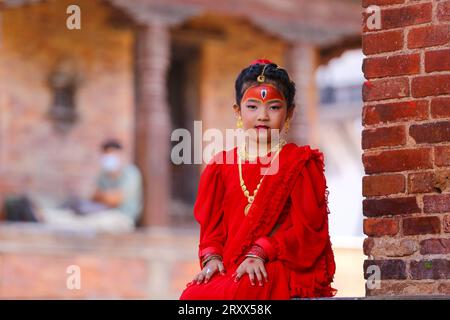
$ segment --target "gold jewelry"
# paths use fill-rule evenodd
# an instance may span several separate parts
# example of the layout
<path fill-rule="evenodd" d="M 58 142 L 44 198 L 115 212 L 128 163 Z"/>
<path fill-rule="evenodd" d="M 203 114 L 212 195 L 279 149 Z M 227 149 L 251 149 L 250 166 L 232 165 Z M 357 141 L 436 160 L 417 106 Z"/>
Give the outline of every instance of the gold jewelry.
<path fill-rule="evenodd" d="M 238 159 L 238 165 L 239 173 L 240 185 L 243 192 L 248 201 L 248 203 L 245 208 L 244 211 L 245 217 L 248 213 L 261 184 L 265 176 L 265 174 L 262 176 L 256 188 L 253 192 L 253 195 L 250 196 L 250 192 L 248 191 L 244 181 L 243 179 L 242 172 L 241 157 L 239 154 Z M 286 142 L 283 140 L 281 140 L 285 142 L 283 144 L 280 140 L 280 143 L 276 145 L 279 146 L 279 147 L 269 164 L 269 168 L 270 167 L 273 161 L 278 155 Z"/>
<path fill-rule="evenodd" d="M 257 78 L 258 83 L 262 83 L 265 81 L 265 77 L 264 74 L 265 70 L 268 65 L 269 64 L 265 64 L 261 73 Z"/>
<path fill-rule="evenodd" d="M 284 130 L 285 134 L 287 135 L 289 130 L 290 124 L 290 119 L 288 119 L 288 121 L 287 119 L 285 123 Z"/>
<path fill-rule="evenodd" d="M 236 124 L 237 128 L 241 129 L 243 128 L 243 124 L 241 116 L 239 116 Z"/>
<path fill-rule="evenodd" d="M 253 254 L 248 254 L 244 256 L 247 257 L 253 258 L 257 259 L 260 259 L 261 261 L 266 262 L 264 258 L 263 260 L 263 258 Z"/>
<path fill-rule="evenodd" d="M 212 255 L 208 255 L 203 259 L 202 263 L 202 267 L 203 267 L 210 261 L 214 259 L 218 259 L 218 260 L 222 261 L 222 257 L 220 255 L 214 254 L 210 254 Z"/>
<path fill-rule="evenodd" d="M 259 156 L 258 154 L 254 155 L 252 155 L 247 151 L 245 147 L 245 143 L 238 147 L 238 155 L 239 155 L 241 159 L 246 160 L 254 161 Z M 278 149 L 286 144 L 286 142 L 284 139 L 280 139 L 280 142 L 274 146 L 272 146 L 270 150 L 266 153 L 276 152 Z"/>

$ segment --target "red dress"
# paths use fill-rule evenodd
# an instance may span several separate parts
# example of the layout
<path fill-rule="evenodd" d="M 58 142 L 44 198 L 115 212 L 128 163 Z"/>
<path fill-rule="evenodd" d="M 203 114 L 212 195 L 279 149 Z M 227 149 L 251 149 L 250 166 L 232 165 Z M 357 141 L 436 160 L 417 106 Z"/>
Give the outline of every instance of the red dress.
<path fill-rule="evenodd" d="M 203 172 L 200 180 L 197 198 L 194 208 L 194 215 L 200 226 L 199 258 L 208 253 L 216 253 L 222 255 L 226 274 L 215 273 L 207 284 L 188 283 L 180 298 L 189 300 L 206 299 L 228 300 L 265 299 L 289 299 L 295 297 L 326 297 L 335 296 L 336 290 L 330 286 L 335 272 L 335 263 L 328 230 L 328 208 L 327 197 L 328 193 L 324 172 L 323 154 L 316 149 L 311 149 L 309 145 L 299 146 L 290 142 L 279 152 L 278 170 L 276 174 L 265 176 L 247 216 L 243 212 L 248 202 L 240 187 L 237 159 L 237 148 L 216 154 Z M 265 264 L 269 282 L 261 286 L 252 286 L 246 273 L 236 284 L 232 275 L 239 265 L 245 259 L 245 255 L 254 244 L 260 245 L 270 259 Z M 248 190 L 252 195 L 261 177 L 261 166 L 267 168 L 267 164 L 255 163 L 242 163 L 242 175 Z"/>

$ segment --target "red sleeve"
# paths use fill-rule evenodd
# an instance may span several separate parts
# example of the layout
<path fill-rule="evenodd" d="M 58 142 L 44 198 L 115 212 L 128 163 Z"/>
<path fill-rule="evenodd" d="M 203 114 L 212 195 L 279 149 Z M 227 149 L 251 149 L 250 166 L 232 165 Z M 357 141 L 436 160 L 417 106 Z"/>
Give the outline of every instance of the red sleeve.
<path fill-rule="evenodd" d="M 293 269 L 302 269 L 311 267 L 323 252 L 329 240 L 328 229 L 328 223 L 327 188 L 323 168 L 322 157 L 312 157 L 305 165 L 294 186 L 290 196 L 292 203 L 288 216 L 277 231 L 271 236 L 260 237 L 255 243 L 262 246 L 270 261 L 278 259 L 284 262 Z"/>
<path fill-rule="evenodd" d="M 221 175 L 220 164 L 215 162 L 213 157 L 210 163 L 206 166 L 200 178 L 197 196 L 194 208 L 194 215 L 200 226 L 200 233 L 199 250 L 198 254 L 201 264 L 201 256 L 212 253 L 222 255 L 223 247 L 225 239 L 225 235 L 223 223 L 223 212 L 222 205 L 225 189 Z"/>

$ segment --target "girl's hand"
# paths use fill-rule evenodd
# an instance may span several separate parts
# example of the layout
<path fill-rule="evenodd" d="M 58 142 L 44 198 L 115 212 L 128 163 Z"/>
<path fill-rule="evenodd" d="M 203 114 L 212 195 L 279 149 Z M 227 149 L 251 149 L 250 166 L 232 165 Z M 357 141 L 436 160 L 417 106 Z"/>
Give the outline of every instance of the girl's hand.
<path fill-rule="evenodd" d="M 264 261 L 259 258 L 247 257 L 240 265 L 236 270 L 236 272 L 232 275 L 235 276 L 236 274 L 235 282 L 238 282 L 244 273 L 248 273 L 250 280 L 251 284 L 255 286 L 255 277 L 257 278 L 260 286 L 263 286 L 263 276 L 266 282 L 268 282 L 268 276 L 264 265 Z"/>
<path fill-rule="evenodd" d="M 221 260 L 219 259 L 212 259 L 205 265 L 201 272 L 196 275 L 193 280 L 193 282 L 197 282 L 197 284 L 203 283 L 207 283 L 210 279 L 216 272 L 220 272 L 221 274 L 225 274 L 225 269 L 223 264 Z"/>

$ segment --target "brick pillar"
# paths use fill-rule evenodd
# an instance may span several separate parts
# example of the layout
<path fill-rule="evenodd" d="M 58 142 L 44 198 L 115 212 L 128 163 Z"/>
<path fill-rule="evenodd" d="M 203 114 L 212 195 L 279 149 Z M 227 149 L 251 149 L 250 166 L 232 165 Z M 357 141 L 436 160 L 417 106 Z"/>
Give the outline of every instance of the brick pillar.
<path fill-rule="evenodd" d="M 136 36 L 135 57 L 135 70 L 136 84 L 135 155 L 137 164 L 143 173 L 145 189 L 145 204 L 142 221 L 143 226 L 157 225 L 162 226 L 169 223 L 170 177 L 169 173 L 170 157 L 169 151 L 170 143 L 170 119 L 167 95 L 166 77 L 168 72 L 170 52 L 170 36 L 168 27 L 163 23 L 157 23 L 138 28 Z"/>
<path fill-rule="evenodd" d="M 364 273 L 366 280 L 380 271 L 381 281 L 380 286 L 370 280 L 366 284 L 366 295 L 411 295 L 450 294 L 450 96 L 450 51 L 449 47 L 450 33 L 450 1 L 425 1 L 419 2 L 400 0 L 385 1 L 365 0 L 363 6 L 378 4 L 381 10 L 381 29 L 370 30 L 364 22 L 362 44 L 365 57 L 363 71 L 367 80 L 363 87 L 363 119 L 362 146 L 364 150 L 362 157 L 366 175 L 363 179 L 363 194 L 366 198 L 363 203 L 365 241 L 364 252 L 368 257 L 364 264 Z M 371 13 L 364 13 L 365 21 Z"/>
<path fill-rule="evenodd" d="M 316 70 L 319 64 L 319 54 L 317 48 L 311 44 L 300 42 L 296 42 L 291 46 L 287 61 L 292 79 L 296 84 L 296 96 L 295 101 L 296 107 L 289 131 L 289 139 L 294 142 L 300 145 L 309 144 L 314 147 L 318 144 L 317 129 L 317 118 L 318 96 L 315 75 Z"/>

